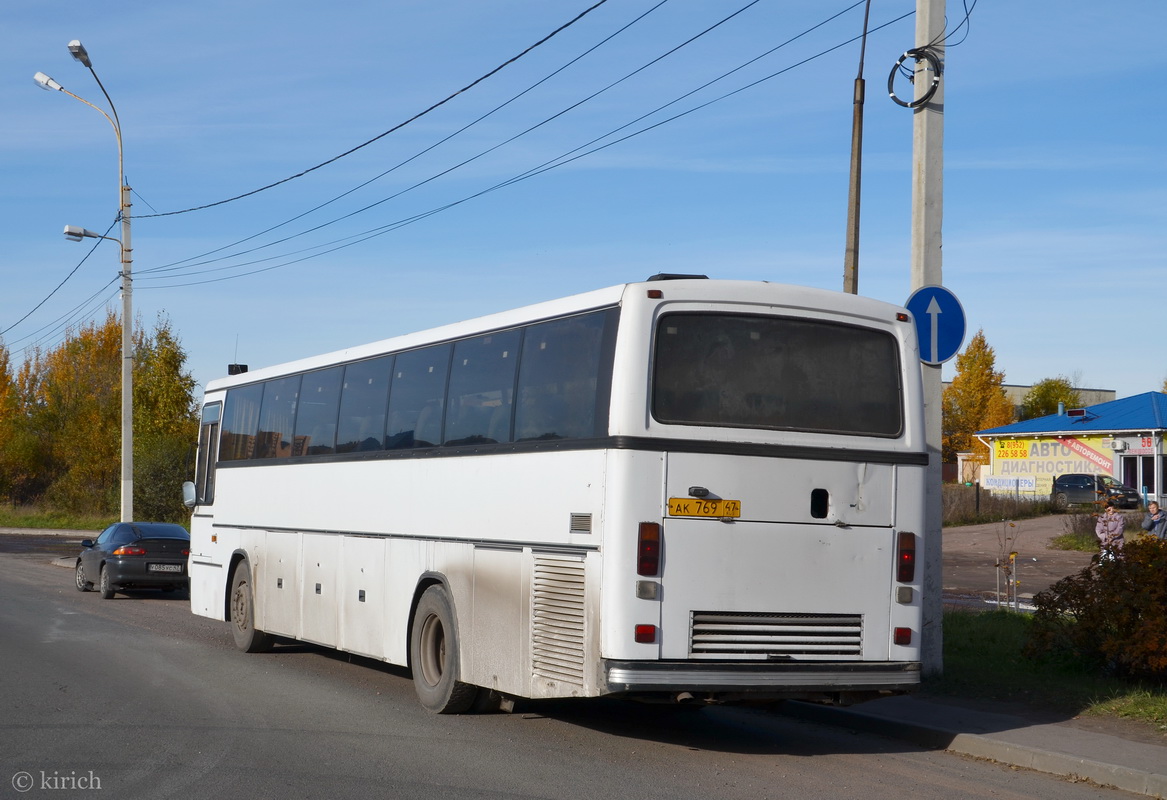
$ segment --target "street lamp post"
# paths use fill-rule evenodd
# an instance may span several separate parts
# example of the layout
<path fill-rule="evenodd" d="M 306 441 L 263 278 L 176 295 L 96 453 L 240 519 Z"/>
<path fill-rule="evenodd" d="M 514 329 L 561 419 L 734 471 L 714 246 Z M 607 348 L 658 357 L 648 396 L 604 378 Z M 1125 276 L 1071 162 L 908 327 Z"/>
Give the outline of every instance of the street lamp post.
<path fill-rule="evenodd" d="M 106 99 L 113 116 L 81 97 L 67 90 L 44 73 L 38 72 L 34 77 L 35 82 L 46 90 L 60 91 L 97 110 L 109 121 L 115 132 L 118 154 L 119 214 L 121 224 L 121 239 L 111 239 L 119 242 L 122 285 L 122 358 L 121 383 L 121 522 L 133 520 L 133 350 L 132 283 L 131 279 L 132 261 L 131 232 L 131 190 L 125 179 L 122 134 L 116 108 L 92 66 L 88 53 L 78 39 L 67 44 L 72 56 L 90 71 Z M 73 226 L 66 226 L 65 233 L 68 238 L 77 241 L 84 237 L 107 238 Z"/>

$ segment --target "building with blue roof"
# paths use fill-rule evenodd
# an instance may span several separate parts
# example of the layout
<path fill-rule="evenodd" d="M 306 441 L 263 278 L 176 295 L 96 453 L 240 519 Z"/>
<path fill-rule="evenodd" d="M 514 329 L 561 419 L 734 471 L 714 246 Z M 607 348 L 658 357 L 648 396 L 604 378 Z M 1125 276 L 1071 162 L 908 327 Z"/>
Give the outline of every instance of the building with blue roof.
<path fill-rule="evenodd" d="M 1145 500 L 1161 500 L 1167 493 L 1167 450 L 1163 445 L 1167 432 L 1167 394 L 1160 392 L 1147 393 L 1076 409 L 1062 409 L 1059 413 L 980 431 L 975 435 L 990 448 L 990 462 L 981 472 L 980 483 L 992 490 L 1049 497 L 1054 477 L 1067 473 L 1090 473 L 1108 475 L 1140 491 Z"/>

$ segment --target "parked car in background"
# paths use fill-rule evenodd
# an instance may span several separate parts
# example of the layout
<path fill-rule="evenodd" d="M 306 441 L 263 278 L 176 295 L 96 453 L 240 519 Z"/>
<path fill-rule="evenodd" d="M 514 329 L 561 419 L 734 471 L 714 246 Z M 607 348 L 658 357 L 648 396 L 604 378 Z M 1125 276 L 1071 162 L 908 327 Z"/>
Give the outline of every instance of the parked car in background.
<path fill-rule="evenodd" d="M 93 590 L 95 583 L 103 599 L 111 599 L 117 591 L 128 589 L 155 588 L 170 591 L 188 587 L 187 559 L 189 554 L 190 535 L 186 528 L 177 524 L 153 522 L 119 522 L 107 527 L 95 541 L 86 539 L 81 542 L 82 550 L 76 560 L 75 577 L 77 590 L 84 592 Z"/>
<path fill-rule="evenodd" d="M 1107 475 L 1079 473 L 1059 475 L 1054 480 L 1050 499 L 1057 508 L 1064 509 L 1074 505 L 1104 505 L 1109 499 L 1117 508 L 1139 508 L 1140 496 L 1134 488 L 1125 485 Z"/>

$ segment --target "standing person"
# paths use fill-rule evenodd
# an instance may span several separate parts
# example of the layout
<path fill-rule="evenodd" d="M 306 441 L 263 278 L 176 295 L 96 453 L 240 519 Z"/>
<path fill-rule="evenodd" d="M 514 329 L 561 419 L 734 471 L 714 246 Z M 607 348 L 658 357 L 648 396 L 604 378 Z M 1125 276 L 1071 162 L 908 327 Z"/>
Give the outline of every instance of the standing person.
<path fill-rule="evenodd" d="M 1125 526 L 1125 519 L 1117 510 L 1112 502 L 1107 501 L 1105 512 L 1099 516 L 1096 525 L 1096 534 L 1100 541 L 1103 559 L 1112 559 L 1121 554 L 1124 543 L 1123 531 Z"/>
<path fill-rule="evenodd" d="M 1154 501 L 1150 501 L 1147 506 L 1148 512 L 1142 523 L 1142 528 L 1150 533 L 1151 535 L 1163 540 L 1167 539 L 1167 512 L 1162 511 L 1158 503 Z"/>

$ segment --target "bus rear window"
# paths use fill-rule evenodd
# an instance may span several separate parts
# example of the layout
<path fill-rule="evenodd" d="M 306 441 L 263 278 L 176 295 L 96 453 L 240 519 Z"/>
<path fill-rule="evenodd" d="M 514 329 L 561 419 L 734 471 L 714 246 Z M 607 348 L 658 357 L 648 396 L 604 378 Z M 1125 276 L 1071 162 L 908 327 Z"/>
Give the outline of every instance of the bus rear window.
<path fill-rule="evenodd" d="M 652 409 L 655 420 L 673 424 L 813 431 L 859 435 L 898 436 L 903 428 L 901 369 L 896 338 L 883 331 L 825 321 L 779 317 L 693 313 L 664 315 L 659 322 L 655 345 Z"/>

